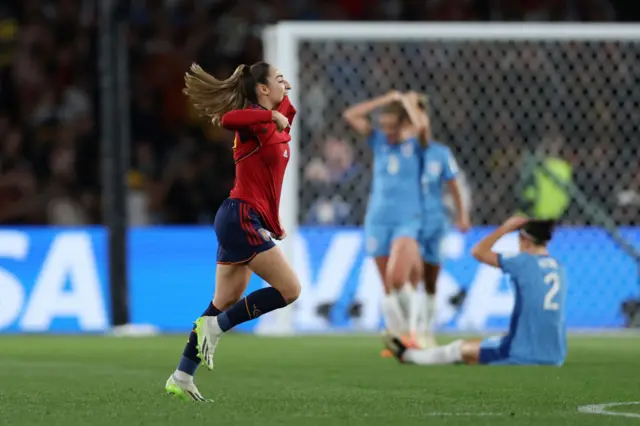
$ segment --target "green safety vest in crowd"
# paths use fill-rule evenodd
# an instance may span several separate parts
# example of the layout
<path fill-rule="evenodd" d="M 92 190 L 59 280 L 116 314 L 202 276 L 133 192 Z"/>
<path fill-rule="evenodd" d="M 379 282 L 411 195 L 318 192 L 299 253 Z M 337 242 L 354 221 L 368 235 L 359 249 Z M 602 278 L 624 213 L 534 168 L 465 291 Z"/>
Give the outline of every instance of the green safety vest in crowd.
<path fill-rule="evenodd" d="M 523 197 L 525 201 L 528 205 L 527 212 L 529 216 L 538 219 L 559 219 L 566 211 L 570 205 L 571 197 L 565 188 L 557 183 L 547 174 L 550 173 L 560 183 L 568 185 L 572 183 L 572 167 L 569 162 L 559 158 L 551 157 L 547 157 L 543 162 L 542 166 L 537 166 L 533 172 L 533 178 L 524 190 Z"/>
<path fill-rule="evenodd" d="M 14 60 L 14 53 L 18 31 L 18 24 L 16 20 L 12 18 L 3 18 L 0 10 L 0 69 L 11 65 Z"/>

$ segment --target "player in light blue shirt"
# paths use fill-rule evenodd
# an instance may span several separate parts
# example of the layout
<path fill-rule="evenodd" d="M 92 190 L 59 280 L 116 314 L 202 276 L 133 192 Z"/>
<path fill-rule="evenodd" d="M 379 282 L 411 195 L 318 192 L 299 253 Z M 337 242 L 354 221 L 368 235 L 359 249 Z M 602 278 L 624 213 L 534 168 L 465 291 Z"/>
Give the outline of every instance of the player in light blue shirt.
<path fill-rule="evenodd" d="M 393 91 L 383 96 L 351 106 L 342 114 L 352 128 L 362 135 L 367 137 L 369 145 L 373 151 L 373 181 L 365 219 L 365 241 L 367 254 L 374 258 L 385 289 L 382 310 L 387 329 L 398 336 L 409 334 L 411 312 L 403 312 L 400 293 L 411 276 L 421 276 L 420 252 L 417 240 L 421 224 L 421 199 L 420 176 L 422 147 L 416 135 L 424 133 L 420 126 L 420 115 L 417 96 Z M 368 115 L 378 108 L 382 109 L 376 127 L 369 120 Z"/>
<path fill-rule="evenodd" d="M 502 365 L 543 365 L 562 366 L 566 356 L 565 302 L 567 290 L 565 271 L 561 264 L 548 253 L 547 244 L 551 239 L 554 225 L 553 221 L 528 220 L 520 217 L 514 217 L 481 241 L 473 248 L 472 255 L 481 262 L 501 269 L 510 276 L 514 288 L 515 302 L 508 333 L 504 336 L 481 340 L 456 341 L 448 345 L 425 350 L 407 349 L 399 339 L 392 337 L 386 338 L 386 344 L 402 362 L 422 365 L 446 364 L 462 362 L 469 364 Z M 518 229 L 520 252 L 513 254 L 498 254 L 490 249 L 503 236 Z"/>
<path fill-rule="evenodd" d="M 421 176 L 422 198 L 422 222 L 419 242 L 422 249 L 425 292 L 422 300 L 418 300 L 418 305 L 423 304 L 419 328 L 412 338 L 419 346 L 424 348 L 436 345 L 433 333 L 436 313 L 436 286 L 442 260 L 441 249 L 443 240 L 450 227 L 444 202 L 444 190 L 446 186 L 453 198 L 457 217 L 455 223 L 459 231 L 466 232 L 470 226 L 468 210 L 463 204 L 462 197 L 458 181 L 459 170 L 452 151 L 445 145 L 432 139 L 428 108 L 428 99 L 422 95 L 419 102 L 422 112 L 421 117 L 424 123 L 425 133 L 424 137 L 428 142 L 422 152 L 422 172 Z M 417 293 L 414 298 L 418 297 Z"/>

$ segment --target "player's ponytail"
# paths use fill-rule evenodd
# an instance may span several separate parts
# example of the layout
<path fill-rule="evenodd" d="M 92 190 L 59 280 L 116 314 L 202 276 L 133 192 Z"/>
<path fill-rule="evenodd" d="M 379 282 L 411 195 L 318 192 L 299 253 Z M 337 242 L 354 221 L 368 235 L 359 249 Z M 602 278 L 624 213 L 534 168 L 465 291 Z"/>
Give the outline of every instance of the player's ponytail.
<path fill-rule="evenodd" d="M 190 100 L 195 109 L 202 115 L 210 117 L 213 125 L 219 125 L 224 114 L 232 110 L 245 108 L 245 98 L 239 90 L 239 85 L 244 65 L 239 66 L 230 77 L 224 80 L 219 80 L 202 69 L 199 65 L 195 63 L 191 65 L 189 72 L 185 73 L 185 87 L 183 92 Z"/>
<path fill-rule="evenodd" d="M 190 71 L 185 74 L 185 88 L 182 92 L 187 95 L 195 109 L 202 115 L 210 117 L 213 125 L 220 125 L 222 117 L 227 112 L 244 108 L 247 102 L 257 103 L 256 84 L 267 84 L 267 77 L 269 73 L 269 64 L 260 62 L 251 66 L 243 65 L 238 66 L 230 77 L 224 80 L 219 80 L 208 73 L 195 63 L 191 65 Z"/>

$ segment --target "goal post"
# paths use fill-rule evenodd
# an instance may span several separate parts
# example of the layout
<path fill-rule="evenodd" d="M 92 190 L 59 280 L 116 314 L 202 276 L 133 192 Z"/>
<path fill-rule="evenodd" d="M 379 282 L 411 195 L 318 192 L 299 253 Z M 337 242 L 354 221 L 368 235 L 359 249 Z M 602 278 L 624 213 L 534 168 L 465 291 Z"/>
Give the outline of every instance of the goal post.
<path fill-rule="evenodd" d="M 371 155 L 364 142 L 349 130 L 340 113 L 350 104 L 380 95 L 391 89 L 422 91 L 429 95 L 435 137 L 451 147 L 463 171 L 475 225 L 495 225 L 520 208 L 517 192 L 523 158 L 534 151 L 555 156 L 567 162 L 570 179 L 595 203 L 605 206 L 618 224 L 633 225 L 638 217 L 618 204 L 616 193 L 633 185 L 640 152 L 637 136 L 640 126 L 640 26 L 629 24 L 483 23 L 426 23 L 282 22 L 264 29 L 263 36 L 265 59 L 279 68 L 292 85 L 291 99 L 299 112 L 292 129 L 292 154 L 285 178 L 280 211 L 289 236 L 281 246 L 294 266 L 299 225 L 361 226 L 371 177 Z M 316 173 L 318 165 L 336 160 L 336 151 L 349 158 L 348 166 L 358 170 L 345 182 L 330 182 Z M 574 204 L 564 215 L 566 223 L 577 225 L 597 225 Z M 278 317 L 277 328 L 293 331 L 293 314 L 289 308 Z"/>
<path fill-rule="evenodd" d="M 266 27 L 263 36 L 263 43 L 268 43 L 265 35 L 272 31 L 279 32 L 295 48 L 300 41 L 384 41 L 456 40 L 469 41 L 486 40 L 507 41 L 545 40 L 556 41 L 570 40 L 579 41 L 591 40 L 596 41 L 637 41 L 640 36 L 640 27 L 636 24 L 578 23 L 448 23 L 368 22 L 308 22 L 285 21 Z"/>

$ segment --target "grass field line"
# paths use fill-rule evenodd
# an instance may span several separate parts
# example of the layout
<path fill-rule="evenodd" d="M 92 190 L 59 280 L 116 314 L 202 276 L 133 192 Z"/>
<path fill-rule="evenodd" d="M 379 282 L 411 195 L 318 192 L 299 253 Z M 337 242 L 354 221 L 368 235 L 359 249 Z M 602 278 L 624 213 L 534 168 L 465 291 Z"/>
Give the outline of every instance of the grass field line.
<path fill-rule="evenodd" d="M 430 417 L 485 417 L 504 416 L 504 413 L 482 412 L 475 412 L 477 413 L 471 412 L 433 412 L 429 413 L 424 413 Z"/>
<path fill-rule="evenodd" d="M 507 416 L 507 413 L 489 412 L 421 412 L 421 413 L 413 415 L 409 413 L 404 415 L 405 417 L 412 418 L 435 417 L 498 417 Z M 324 417 L 329 418 L 333 415 L 329 414 L 331 413 L 323 414 L 314 413 L 311 415 L 304 413 L 298 413 L 300 414 L 289 415 L 290 418 L 306 418 L 310 417 L 317 418 L 322 418 Z M 360 414 L 360 418 L 383 419 L 387 418 L 394 419 L 395 415 L 384 416 L 386 415 L 372 415 L 366 413 Z M 523 414 L 518 414 L 518 416 L 523 416 Z M 528 416 L 528 414 L 524 414 L 524 416 Z"/>
<path fill-rule="evenodd" d="M 631 418 L 640 418 L 640 413 L 635 413 L 614 411 L 610 411 L 609 408 L 623 406 L 636 405 L 640 405 L 640 401 L 634 401 L 632 402 L 617 402 L 601 404 L 586 405 L 578 407 L 578 411 L 582 413 L 603 415 L 612 416 L 626 417 Z"/>

